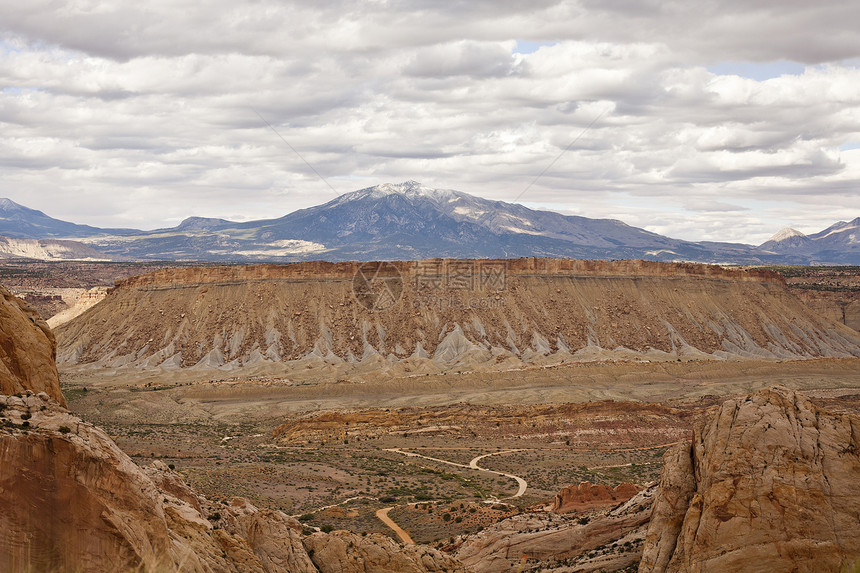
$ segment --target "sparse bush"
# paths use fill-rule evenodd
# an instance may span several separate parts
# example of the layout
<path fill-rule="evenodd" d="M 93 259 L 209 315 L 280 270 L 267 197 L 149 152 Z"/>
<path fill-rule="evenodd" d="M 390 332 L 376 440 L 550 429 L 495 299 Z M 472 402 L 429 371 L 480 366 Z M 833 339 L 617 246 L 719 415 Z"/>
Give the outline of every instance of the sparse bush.
<path fill-rule="evenodd" d="M 443 514 L 443 520 L 446 522 L 450 521 L 452 516 L 451 515 L 451 514 L 446 512 L 446 513 Z"/>
<path fill-rule="evenodd" d="M 334 528 L 333 526 L 329 524 L 325 524 L 320 527 L 320 530 L 324 533 L 328 533 L 333 532 Z"/>
<path fill-rule="evenodd" d="M 211 521 L 219 521 L 221 518 L 221 514 L 218 512 L 211 514 L 208 516 L 208 520 Z"/>
<path fill-rule="evenodd" d="M 67 426 L 60 426 L 58 429 L 58 431 L 62 434 L 67 434 L 71 432 L 71 429 Z"/>
<path fill-rule="evenodd" d="M 302 515 L 297 519 L 301 522 L 311 521 L 314 517 L 314 515 L 310 513 L 307 513 Z"/>

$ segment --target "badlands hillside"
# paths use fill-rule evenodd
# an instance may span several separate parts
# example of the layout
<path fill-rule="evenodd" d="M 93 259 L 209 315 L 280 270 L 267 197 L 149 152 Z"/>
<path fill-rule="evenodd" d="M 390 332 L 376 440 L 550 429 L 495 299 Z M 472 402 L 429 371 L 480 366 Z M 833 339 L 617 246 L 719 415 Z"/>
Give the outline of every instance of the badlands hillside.
<path fill-rule="evenodd" d="M 281 265 L 170 268 L 120 281 L 104 301 L 58 329 L 58 363 L 170 368 L 205 367 L 228 369 L 262 363 L 306 359 L 334 362 L 404 361 L 417 368 L 426 363 L 464 368 L 492 365 L 499 368 L 592 359 L 680 360 L 757 358 L 772 359 L 860 356 L 860 333 L 820 315 L 801 303 L 787 288 L 781 275 L 761 270 L 733 271 L 714 266 L 640 261 L 588 261 L 531 258 L 512 260 L 431 260 L 389 263 L 301 263 Z"/>

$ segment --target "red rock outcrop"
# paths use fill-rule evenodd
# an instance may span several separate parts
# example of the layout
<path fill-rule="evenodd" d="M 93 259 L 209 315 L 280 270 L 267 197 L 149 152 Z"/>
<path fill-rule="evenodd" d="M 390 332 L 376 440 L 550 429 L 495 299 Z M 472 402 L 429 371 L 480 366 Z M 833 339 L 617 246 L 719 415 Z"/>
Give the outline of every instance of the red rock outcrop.
<path fill-rule="evenodd" d="M 814 405 L 806 397 L 784 388 L 766 389 L 744 399 L 726 401 L 710 422 L 695 431 L 692 447 L 682 444 L 667 452 L 639 571 L 650 572 L 768 571 L 809 572 L 839 571 L 841 567 L 860 560 L 860 418 L 852 414 L 835 415 Z"/>
<path fill-rule="evenodd" d="M 44 392 L 59 403 L 65 406 L 65 400 L 60 390 L 59 379 L 55 363 L 56 351 L 56 341 L 53 334 L 39 314 L 26 303 L 15 297 L 7 290 L 0 285 L 0 394 L 11 395 L 29 390 L 35 393 Z"/>
<path fill-rule="evenodd" d="M 583 482 L 579 484 L 573 484 L 562 489 L 554 498 L 552 511 L 556 513 L 567 513 L 577 511 L 587 511 L 593 509 L 615 505 L 628 500 L 638 493 L 642 488 L 629 482 L 622 483 L 614 488 L 601 484 L 592 484 L 588 482 Z"/>

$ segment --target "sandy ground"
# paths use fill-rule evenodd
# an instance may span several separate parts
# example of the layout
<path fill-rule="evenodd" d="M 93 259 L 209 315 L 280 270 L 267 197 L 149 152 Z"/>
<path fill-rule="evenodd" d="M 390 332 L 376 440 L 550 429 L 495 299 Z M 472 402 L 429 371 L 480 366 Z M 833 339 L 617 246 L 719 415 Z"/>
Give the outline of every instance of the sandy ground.
<path fill-rule="evenodd" d="M 160 420 L 166 422 L 227 422 L 239 419 L 276 420 L 288 414 L 326 410 L 441 406 L 458 403 L 485 404 L 531 404 L 581 402 L 607 399 L 671 403 L 752 392 L 777 383 L 812 394 L 860 393 L 860 359 L 821 359 L 801 361 L 706 361 L 679 363 L 587 363 L 502 372 L 447 373 L 421 376 L 388 375 L 380 370 L 372 377 L 358 368 L 352 372 L 335 371 L 329 366 L 317 364 L 284 364 L 262 376 L 243 376 L 238 372 L 102 370 L 78 367 L 61 370 L 61 382 L 65 390 L 78 393 L 85 387 L 98 394 L 98 401 L 88 399 L 81 406 L 100 417 L 124 422 Z"/>

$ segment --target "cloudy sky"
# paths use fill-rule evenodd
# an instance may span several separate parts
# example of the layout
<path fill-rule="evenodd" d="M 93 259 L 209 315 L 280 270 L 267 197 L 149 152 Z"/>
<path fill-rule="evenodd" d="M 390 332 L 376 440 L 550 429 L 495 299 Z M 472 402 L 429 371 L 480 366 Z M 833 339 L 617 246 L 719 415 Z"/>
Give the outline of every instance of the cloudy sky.
<path fill-rule="evenodd" d="M 173 225 L 191 214 L 242 220 L 279 216 L 378 183 L 416 180 L 429 185 L 590 217 L 609 217 L 681 239 L 761 242 L 786 225 L 810 233 L 860 213 L 860 3 L 840 1 L 531 0 L 365 1 L 107 0 L 0 0 L 0 195 L 74 223 L 145 228 Z"/>

